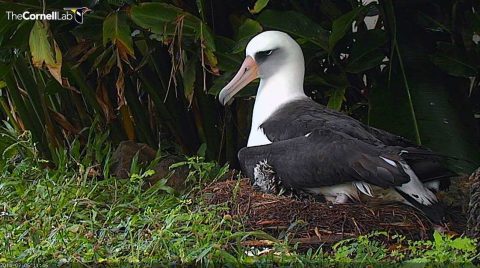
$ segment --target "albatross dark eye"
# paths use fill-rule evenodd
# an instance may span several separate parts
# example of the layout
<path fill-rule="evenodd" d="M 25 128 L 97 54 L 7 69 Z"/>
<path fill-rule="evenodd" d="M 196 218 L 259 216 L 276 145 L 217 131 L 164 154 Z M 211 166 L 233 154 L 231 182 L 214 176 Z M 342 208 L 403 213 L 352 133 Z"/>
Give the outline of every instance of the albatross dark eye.
<path fill-rule="evenodd" d="M 275 49 L 270 50 L 260 51 L 255 54 L 255 59 L 258 63 L 259 62 L 263 61 L 275 51 Z"/>
<path fill-rule="evenodd" d="M 268 56 L 272 54 L 273 50 L 266 50 L 268 51 L 263 51 L 266 56 Z"/>

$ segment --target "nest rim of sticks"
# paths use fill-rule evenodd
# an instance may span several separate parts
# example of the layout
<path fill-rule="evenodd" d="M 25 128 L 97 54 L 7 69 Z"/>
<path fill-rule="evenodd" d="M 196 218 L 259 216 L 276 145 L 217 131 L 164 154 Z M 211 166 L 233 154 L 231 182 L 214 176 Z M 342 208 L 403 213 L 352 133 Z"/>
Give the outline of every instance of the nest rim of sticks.
<path fill-rule="evenodd" d="M 290 243 L 299 243 L 304 246 L 323 245 L 331 245 L 342 240 L 369 234 L 376 231 L 381 231 L 392 235 L 397 234 L 411 240 L 426 239 L 432 236 L 433 226 L 423 214 L 415 209 L 405 204 L 397 203 L 383 203 L 375 202 L 366 204 L 362 203 L 334 204 L 327 202 L 319 202 L 311 198 L 299 200 L 288 196 L 281 196 L 262 193 L 255 190 L 250 184 L 247 178 L 242 179 L 233 179 L 217 182 L 203 189 L 202 195 L 207 204 L 215 205 L 226 204 L 228 209 L 224 214 L 241 220 L 247 230 L 262 230 L 274 237 L 284 238 L 288 235 Z M 464 228 L 460 226 L 451 226 L 457 231 Z M 454 215 L 449 218 L 450 222 L 458 216 Z"/>

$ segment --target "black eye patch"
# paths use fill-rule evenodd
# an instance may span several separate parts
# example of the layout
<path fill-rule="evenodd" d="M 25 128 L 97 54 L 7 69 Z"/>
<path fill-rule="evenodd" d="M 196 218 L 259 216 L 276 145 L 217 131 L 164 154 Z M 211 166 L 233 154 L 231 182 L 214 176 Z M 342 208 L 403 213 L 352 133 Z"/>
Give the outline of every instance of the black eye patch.
<path fill-rule="evenodd" d="M 259 63 L 266 60 L 269 56 L 273 54 L 277 49 L 272 49 L 270 50 L 260 51 L 255 54 L 255 60 Z"/>

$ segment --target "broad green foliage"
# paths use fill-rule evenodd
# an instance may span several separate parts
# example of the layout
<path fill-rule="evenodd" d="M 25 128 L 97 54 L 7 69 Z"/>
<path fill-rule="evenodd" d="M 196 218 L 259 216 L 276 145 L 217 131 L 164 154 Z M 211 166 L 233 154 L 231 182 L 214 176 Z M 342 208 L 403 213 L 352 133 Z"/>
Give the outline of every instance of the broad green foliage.
<path fill-rule="evenodd" d="M 378 80 L 370 98 L 370 123 L 375 126 L 386 129 L 390 129 L 401 135 L 433 148 L 438 151 L 454 156 L 475 161 L 479 160 L 477 142 L 478 136 L 471 126 L 475 124 L 466 111 L 469 106 L 468 102 L 460 97 L 468 93 L 468 82 L 446 75 L 436 68 L 429 55 L 429 49 L 435 44 L 435 40 L 430 38 L 428 34 L 407 16 L 403 15 L 390 23 L 388 27 L 395 28 L 396 36 L 393 45 L 391 67 L 388 76 L 378 77 L 385 80 Z M 466 170 L 474 169 L 476 164 L 457 162 L 451 165 L 456 167 L 460 171 L 462 166 Z M 389 3 L 388 7 L 394 12 L 393 5 Z M 438 44 L 440 50 L 444 45 Z"/>
<path fill-rule="evenodd" d="M 336 45 L 351 29 L 353 24 L 358 18 L 360 16 L 366 11 L 366 6 L 360 6 L 356 8 L 345 14 L 333 21 L 332 27 L 332 31 L 329 37 L 329 50 L 330 52 L 334 49 Z"/>
<path fill-rule="evenodd" d="M 285 11 L 265 10 L 259 17 L 258 19 L 263 25 L 272 29 L 277 29 L 311 42 L 323 49 L 328 51 L 328 31 L 324 29 L 319 25 L 306 16 L 296 11 Z"/>
<path fill-rule="evenodd" d="M 126 21 L 126 17 L 124 13 L 120 12 L 110 14 L 108 17 L 106 17 L 103 23 L 103 44 L 105 47 L 109 41 L 119 46 L 124 50 L 131 56 L 135 55 L 134 54 L 133 45 L 130 28 Z"/>
<path fill-rule="evenodd" d="M 87 1 L 80 3 L 91 8 L 82 25 L 58 21 L 35 22 L 7 20 L 5 11 L 29 11 L 56 10 L 72 5 L 67 0 L 41 2 L 35 1 L 2 3 L 0 22 L 0 117 L 19 130 L 29 130 L 41 153 L 47 158 L 53 158 L 56 151 L 76 138 L 85 145 L 85 129 L 98 119 L 97 131 L 107 131 L 114 142 L 130 139 L 192 155 L 203 145 L 206 159 L 235 164 L 237 151 L 245 145 L 250 125 L 251 107 L 258 82 L 253 83 L 240 93 L 232 106 L 225 109 L 217 103 L 216 95 L 234 74 L 243 60 L 245 46 L 254 35 L 266 30 L 279 30 L 289 33 L 302 47 L 306 61 L 305 91 L 313 99 L 334 109 L 342 111 L 372 125 L 398 134 L 447 155 L 471 161 L 455 161 L 450 164 L 461 172 L 468 173 L 480 160 L 479 138 L 480 98 L 479 1 L 397 1 L 385 0 L 364 5 L 359 1 L 233 1 L 219 3 L 205 0 L 187 1 Z"/>
<path fill-rule="evenodd" d="M 359 33 L 355 36 L 355 41 L 352 45 L 351 54 L 349 57 L 349 61 L 347 65 L 345 70 L 350 73 L 359 73 L 367 71 L 379 65 L 383 62 L 385 57 L 384 52 L 382 52 L 382 48 L 387 41 L 387 37 L 385 31 L 378 29 L 374 29 L 372 30 Z"/>

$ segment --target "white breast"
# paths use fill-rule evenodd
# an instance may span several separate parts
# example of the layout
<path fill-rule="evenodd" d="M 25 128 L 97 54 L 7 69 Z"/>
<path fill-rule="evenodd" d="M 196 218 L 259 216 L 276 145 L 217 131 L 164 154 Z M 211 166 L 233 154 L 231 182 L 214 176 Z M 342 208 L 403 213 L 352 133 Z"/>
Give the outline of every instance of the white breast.
<path fill-rule="evenodd" d="M 270 144 L 271 142 L 267 137 L 264 132 L 263 129 L 257 127 L 257 128 L 254 129 L 252 128 L 249 136 L 247 146 L 249 147 L 253 146 L 257 146 L 261 145 Z"/>

